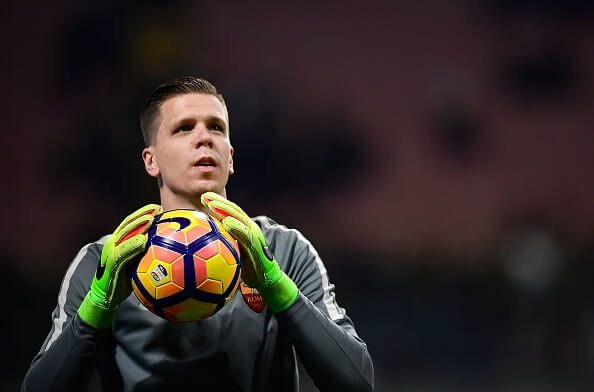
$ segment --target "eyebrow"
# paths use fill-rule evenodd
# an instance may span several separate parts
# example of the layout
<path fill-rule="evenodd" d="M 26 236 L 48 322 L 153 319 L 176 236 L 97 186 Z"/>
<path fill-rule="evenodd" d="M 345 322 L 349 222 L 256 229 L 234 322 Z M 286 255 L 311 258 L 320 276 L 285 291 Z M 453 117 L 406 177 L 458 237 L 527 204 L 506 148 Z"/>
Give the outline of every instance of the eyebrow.
<path fill-rule="evenodd" d="M 225 131 L 227 131 L 228 125 L 225 119 L 219 116 L 215 115 L 209 115 L 205 117 L 203 117 L 199 120 L 208 124 L 211 123 L 216 123 L 224 128 Z M 182 117 L 172 122 L 171 128 L 176 128 L 182 125 L 190 123 L 194 123 L 198 122 L 196 118 L 191 116 L 189 117 Z"/>

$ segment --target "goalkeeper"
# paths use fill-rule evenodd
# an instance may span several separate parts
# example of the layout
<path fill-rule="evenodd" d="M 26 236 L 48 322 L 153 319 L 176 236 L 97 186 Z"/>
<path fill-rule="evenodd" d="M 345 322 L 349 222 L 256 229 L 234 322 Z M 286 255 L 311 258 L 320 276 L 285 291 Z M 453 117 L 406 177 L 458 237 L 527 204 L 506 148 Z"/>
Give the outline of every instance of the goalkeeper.
<path fill-rule="evenodd" d="M 142 153 L 145 169 L 158 182 L 161 205 L 150 204 L 129 215 L 112 233 L 82 248 L 65 273 L 52 317 L 52 327 L 38 354 L 34 358 L 22 385 L 22 391 L 81 391 L 89 388 L 91 380 L 100 381 L 103 390 L 149 391 L 188 388 L 194 390 L 299 391 L 299 361 L 320 390 L 373 390 L 373 365 L 365 344 L 358 336 L 351 320 L 337 302 L 325 267 L 313 246 L 298 231 L 286 228 L 263 216 L 251 219 L 241 208 L 226 198 L 226 184 L 233 171 L 233 148 L 230 144 L 227 109 L 223 98 L 209 81 L 193 77 L 185 77 L 170 81 L 158 87 L 149 98 L 141 114 L 141 127 L 146 146 Z M 131 261 L 142 253 L 147 240 L 147 232 L 158 213 L 179 208 L 199 209 L 220 219 L 228 232 L 239 242 L 242 258 L 242 288 L 220 312 L 200 322 L 176 324 L 162 319 L 146 310 L 131 292 L 128 269 Z"/>

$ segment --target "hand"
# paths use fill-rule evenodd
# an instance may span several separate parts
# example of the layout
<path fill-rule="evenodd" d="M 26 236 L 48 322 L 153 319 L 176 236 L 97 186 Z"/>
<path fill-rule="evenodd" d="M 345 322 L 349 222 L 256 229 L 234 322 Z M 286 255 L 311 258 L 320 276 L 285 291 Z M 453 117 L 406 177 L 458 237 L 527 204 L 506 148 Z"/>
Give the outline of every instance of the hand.
<path fill-rule="evenodd" d="M 131 289 L 129 277 L 125 270 L 128 263 L 142 252 L 147 242 L 147 232 L 154 220 L 155 215 L 161 213 L 162 209 L 159 205 L 149 204 L 125 218 L 105 243 L 103 247 L 99 264 L 91 284 L 91 288 L 78 310 L 79 317 L 86 323 L 96 328 L 104 328 L 109 327 L 119 306 L 131 293 Z"/>
<path fill-rule="evenodd" d="M 297 286 L 280 268 L 269 249 L 263 233 L 257 224 L 236 204 L 213 192 L 206 192 L 201 197 L 202 204 L 210 210 L 215 217 L 221 221 L 224 227 L 238 242 L 240 248 L 242 260 L 242 278 L 247 285 L 258 290 L 269 307 L 274 312 L 279 312 L 285 310 L 295 302 L 298 294 Z"/>

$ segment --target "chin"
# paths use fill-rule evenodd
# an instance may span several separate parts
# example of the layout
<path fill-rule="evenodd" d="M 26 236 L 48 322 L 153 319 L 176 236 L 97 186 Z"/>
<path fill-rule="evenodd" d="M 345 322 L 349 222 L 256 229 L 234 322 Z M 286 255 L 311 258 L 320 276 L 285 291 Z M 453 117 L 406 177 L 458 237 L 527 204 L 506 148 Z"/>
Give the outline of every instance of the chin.
<path fill-rule="evenodd" d="M 213 184 L 207 183 L 209 184 L 200 184 L 200 186 L 196 188 L 194 193 L 198 195 L 202 195 L 203 193 L 210 192 L 214 192 L 220 194 L 224 194 L 224 187 L 217 183 L 211 183 Z"/>

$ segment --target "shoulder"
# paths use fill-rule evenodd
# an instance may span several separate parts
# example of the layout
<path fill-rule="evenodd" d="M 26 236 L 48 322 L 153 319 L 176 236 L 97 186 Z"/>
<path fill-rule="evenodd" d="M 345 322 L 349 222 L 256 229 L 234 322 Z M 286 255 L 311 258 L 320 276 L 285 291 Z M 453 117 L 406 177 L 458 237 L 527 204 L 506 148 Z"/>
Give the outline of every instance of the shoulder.
<path fill-rule="evenodd" d="M 274 227 L 279 225 L 278 223 L 271 218 L 267 216 L 261 215 L 250 218 L 253 220 L 258 224 L 263 231 L 268 230 Z"/>
<path fill-rule="evenodd" d="M 79 256 L 83 259 L 91 258 L 100 256 L 102 249 L 106 241 L 111 235 L 105 235 L 101 237 L 97 240 L 93 242 L 88 243 L 81 248 L 78 253 L 77 257 Z"/>
<path fill-rule="evenodd" d="M 263 232 L 267 240 L 297 242 L 309 242 L 303 235 L 303 234 L 296 229 L 288 227 L 279 223 L 267 216 L 260 215 L 252 218 L 259 226 Z"/>
<path fill-rule="evenodd" d="M 109 237 L 109 235 L 105 235 L 97 240 L 89 243 L 80 248 L 76 255 L 70 264 L 67 273 L 73 274 L 76 272 L 80 273 L 81 272 L 93 270 L 94 271 L 97 265 L 97 260 L 100 258 L 102 249 L 105 242 Z"/>
<path fill-rule="evenodd" d="M 103 246 L 109 236 L 104 236 L 96 241 L 88 243 L 81 248 L 71 262 L 64 276 L 62 283 L 62 289 L 64 292 L 68 292 L 70 287 L 76 291 L 85 292 L 88 290 L 88 285 L 95 272 L 100 259 Z"/>
<path fill-rule="evenodd" d="M 286 263 L 288 268 L 291 264 L 315 261 L 320 262 L 318 254 L 311 242 L 298 230 L 278 223 L 272 219 L 266 216 L 258 216 L 251 219 L 257 223 L 264 233 L 267 242 L 278 262 L 282 264 Z"/>

